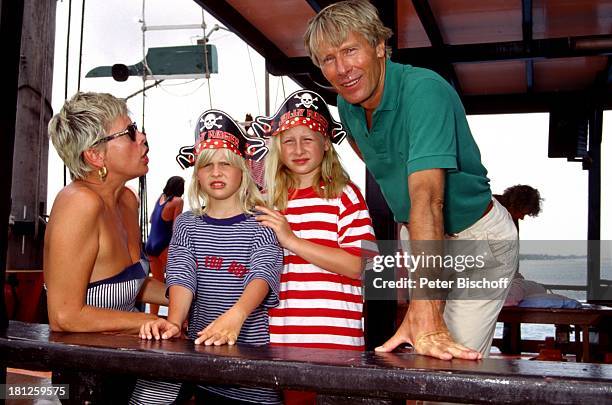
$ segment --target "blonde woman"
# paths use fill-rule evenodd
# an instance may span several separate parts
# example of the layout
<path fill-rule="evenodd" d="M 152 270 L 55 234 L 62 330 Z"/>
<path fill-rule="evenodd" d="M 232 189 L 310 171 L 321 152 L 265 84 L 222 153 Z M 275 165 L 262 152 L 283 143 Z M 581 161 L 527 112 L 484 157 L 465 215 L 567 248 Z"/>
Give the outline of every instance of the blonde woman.
<path fill-rule="evenodd" d="M 68 332 L 120 332 L 137 333 L 142 323 L 148 320 L 158 319 L 156 315 L 138 312 L 134 307 L 137 300 L 166 305 L 163 283 L 147 277 L 148 270 L 140 263 L 141 253 L 140 232 L 138 222 L 138 198 L 124 183 L 147 173 L 148 163 L 146 137 L 129 118 L 126 103 L 109 94 L 93 93 L 78 93 L 65 103 L 61 110 L 49 123 L 49 133 L 51 141 L 70 172 L 72 182 L 60 191 L 55 199 L 45 237 L 44 273 L 47 296 L 49 323 L 52 330 Z"/>
<path fill-rule="evenodd" d="M 54 202 L 45 236 L 44 269 L 49 321 L 52 330 L 66 332 L 109 332 L 136 333 L 144 321 L 157 319 L 156 315 L 138 312 L 134 305 L 136 301 L 167 305 L 164 284 L 147 276 L 148 270 L 146 262 L 141 262 L 141 245 L 138 221 L 138 200 L 135 194 L 125 186 L 126 182 L 148 173 L 148 163 L 146 137 L 130 119 L 125 102 L 109 94 L 93 93 L 76 93 L 49 122 L 49 133 L 51 141 L 70 172 L 72 182 L 59 192 Z M 125 401 L 133 384 L 129 379 L 108 377 L 99 383 L 98 387 L 105 396 L 103 402 L 114 403 Z M 53 383 L 69 383 L 79 380 L 78 373 L 53 373 Z"/>

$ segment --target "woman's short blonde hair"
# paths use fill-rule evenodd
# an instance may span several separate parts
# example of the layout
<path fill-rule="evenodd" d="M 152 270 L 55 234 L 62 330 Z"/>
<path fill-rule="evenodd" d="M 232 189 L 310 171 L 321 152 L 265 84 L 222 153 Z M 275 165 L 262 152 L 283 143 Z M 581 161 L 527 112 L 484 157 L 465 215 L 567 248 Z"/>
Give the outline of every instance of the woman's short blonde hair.
<path fill-rule="evenodd" d="M 266 197 L 269 206 L 274 207 L 279 210 L 283 210 L 287 208 L 287 203 L 290 196 L 290 190 L 296 190 L 299 185 L 297 180 L 288 167 L 284 165 L 281 159 L 281 132 L 274 136 L 270 139 L 269 151 L 265 163 L 265 175 Z M 324 154 L 319 175 L 313 179 L 312 187 L 317 195 L 325 199 L 338 198 L 349 181 L 349 176 L 343 168 L 336 152 L 330 142 L 330 146 Z M 324 137 L 325 136 L 317 132 L 318 136 Z M 326 142 L 330 141 L 326 138 Z"/>
<path fill-rule="evenodd" d="M 110 128 L 117 119 L 128 115 L 128 110 L 125 101 L 106 93 L 80 92 L 65 102 L 59 113 L 54 116 L 49 123 L 48 128 L 49 136 L 60 157 L 68 169 L 73 180 L 82 180 L 94 169 L 83 159 L 83 152 L 92 147 L 95 142 L 107 135 Z M 105 148 L 105 144 L 98 147 Z"/>
<path fill-rule="evenodd" d="M 366 0 L 348 0 L 335 3 L 326 7 L 310 20 L 304 36 L 304 44 L 308 55 L 316 66 L 320 66 L 317 56 L 318 50 L 321 44 L 328 44 L 334 47 L 340 46 L 347 38 L 350 32 L 361 33 L 372 46 L 376 47 L 381 41 L 386 42 L 393 34 L 392 30 L 384 26 L 379 17 L 376 7 Z M 386 57 L 390 57 L 391 49 L 386 46 Z"/>
<path fill-rule="evenodd" d="M 255 182 L 252 178 L 249 170 L 244 159 L 227 149 L 204 149 L 198 156 L 193 168 L 193 172 L 188 194 L 189 203 L 192 210 L 195 215 L 205 215 L 209 207 L 208 200 L 208 196 L 204 191 L 201 186 L 198 179 L 198 170 L 210 162 L 217 151 L 224 154 L 223 157 L 233 166 L 239 168 L 242 172 L 241 184 L 238 190 L 240 203 L 242 211 L 247 214 L 253 214 L 253 210 L 256 205 L 266 206 Z"/>

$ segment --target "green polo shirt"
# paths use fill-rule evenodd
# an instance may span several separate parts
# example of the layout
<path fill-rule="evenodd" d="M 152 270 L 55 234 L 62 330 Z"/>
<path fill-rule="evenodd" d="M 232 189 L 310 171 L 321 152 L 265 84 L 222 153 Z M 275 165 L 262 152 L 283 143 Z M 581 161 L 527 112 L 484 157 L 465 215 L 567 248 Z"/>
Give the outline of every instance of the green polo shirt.
<path fill-rule="evenodd" d="M 380 104 L 373 113 L 372 128 L 368 131 L 364 110 L 361 106 L 348 103 L 338 95 L 338 106 L 341 119 L 351 137 L 356 141 L 367 167 L 377 181 L 388 204 L 398 222 L 410 222 L 410 203 L 407 178 L 411 173 L 434 168 L 446 169 L 444 216 L 446 233 L 457 233 L 474 224 L 482 215 L 491 200 L 491 194 L 487 172 L 481 161 L 480 152 L 470 131 L 462 104 L 454 89 L 434 71 L 387 61 L 383 96 Z"/>

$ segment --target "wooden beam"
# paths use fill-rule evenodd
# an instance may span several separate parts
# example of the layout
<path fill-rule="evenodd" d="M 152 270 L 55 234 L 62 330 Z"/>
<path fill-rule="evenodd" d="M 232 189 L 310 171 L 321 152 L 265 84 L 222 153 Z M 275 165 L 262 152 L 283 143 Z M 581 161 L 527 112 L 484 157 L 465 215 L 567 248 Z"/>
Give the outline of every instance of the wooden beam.
<path fill-rule="evenodd" d="M 612 35 L 598 35 L 596 36 L 574 37 L 532 40 L 531 45 L 526 46 L 524 41 L 512 41 L 497 43 L 490 43 L 459 45 L 444 45 L 444 54 L 451 63 L 464 63 L 487 62 L 506 60 L 538 59 L 543 58 L 547 59 L 592 56 L 605 56 L 612 55 Z M 430 47 L 398 49 L 395 60 L 401 63 L 408 63 L 418 66 L 435 66 L 441 63 L 440 52 Z M 288 75 L 309 72 L 312 63 L 308 57 L 293 57 L 269 61 L 273 67 L 276 75 Z"/>
<path fill-rule="evenodd" d="M 272 42 L 226 1 L 222 0 L 196 0 L 194 1 L 223 24 L 259 53 L 265 58 L 275 60 L 286 58 L 286 55 Z"/>
<path fill-rule="evenodd" d="M 460 83 L 452 63 L 447 56 L 445 51 L 446 47 L 443 38 L 432 9 L 427 0 L 412 0 L 412 3 L 431 44 L 431 48 L 436 54 L 437 63 L 440 69 L 435 69 L 444 77 L 448 80 L 458 93 L 461 98 L 462 95 Z M 401 63 L 406 63 L 399 54 L 397 61 Z"/>
<path fill-rule="evenodd" d="M 398 49 L 398 27 L 397 6 L 398 0 L 374 0 L 373 4 L 378 8 L 379 16 L 384 25 L 393 31 L 393 36 L 389 40 L 387 44 L 391 49 L 391 59 L 395 61 L 394 57 Z"/>
<path fill-rule="evenodd" d="M 581 97 L 588 97 L 589 92 L 581 91 L 574 92 L 564 92 L 509 94 L 486 95 L 464 96 L 463 103 L 467 114 L 496 114 L 519 113 L 549 112 L 554 105 L 557 104 L 559 99 Z M 612 93 L 608 91 L 603 97 L 601 103 L 603 109 L 612 109 Z"/>
<path fill-rule="evenodd" d="M 522 0 L 522 25 L 523 41 L 527 49 L 531 49 L 531 43 L 533 39 L 533 7 L 532 0 Z M 534 90 L 534 64 L 532 59 L 526 61 L 525 66 L 526 72 L 527 92 L 530 93 Z"/>
<path fill-rule="evenodd" d="M 331 4 L 335 3 L 337 1 L 331 0 L 306 0 L 306 1 L 316 13 L 318 13 L 324 8 Z"/>

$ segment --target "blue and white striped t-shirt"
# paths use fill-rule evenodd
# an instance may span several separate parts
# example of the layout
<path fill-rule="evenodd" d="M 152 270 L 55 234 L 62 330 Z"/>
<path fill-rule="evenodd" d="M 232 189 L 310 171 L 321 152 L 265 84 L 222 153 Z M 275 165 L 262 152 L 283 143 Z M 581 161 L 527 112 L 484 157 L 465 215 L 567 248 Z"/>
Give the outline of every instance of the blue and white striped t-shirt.
<path fill-rule="evenodd" d="M 197 216 L 190 212 L 185 212 L 177 218 L 170 246 L 166 271 L 167 288 L 178 285 L 189 289 L 194 295 L 190 312 L 188 335 L 191 340 L 197 338 L 197 333 L 228 310 L 237 302 L 247 285 L 256 278 L 263 279 L 268 283 L 270 291 L 260 306 L 254 310 L 244 323 L 237 340 L 237 344 L 264 345 L 269 343 L 268 315 L 266 310 L 279 304 L 279 280 L 283 264 L 283 253 L 272 230 L 259 224 L 254 217 L 243 214 L 225 219 L 217 219 L 206 216 Z M 229 398 L 260 403 L 279 403 L 279 396 L 277 391 L 261 388 L 202 386 L 207 390 Z"/>

